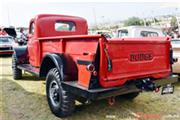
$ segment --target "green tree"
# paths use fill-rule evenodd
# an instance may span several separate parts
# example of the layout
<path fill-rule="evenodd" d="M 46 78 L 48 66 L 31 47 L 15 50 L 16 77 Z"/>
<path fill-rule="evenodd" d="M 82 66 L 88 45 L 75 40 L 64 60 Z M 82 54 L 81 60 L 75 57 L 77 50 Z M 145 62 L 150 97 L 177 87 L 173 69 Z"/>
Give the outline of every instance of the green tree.
<path fill-rule="evenodd" d="M 157 24 L 158 23 L 160 22 L 161 21 L 156 18 L 154 18 L 154 20 Z"/>
<path fill-rule="evenodd" d="M 128 19 L 124 22 L 124 26 L 128 26 L 137 25 L 141 25 L 139 26 L 143 25 L 143 20 L 139 19 L 141 18 L 136 17 L 132 17 Z"/>
<path fill-rule="evenodd" d="M 146 21 L 146 26 L 150 26 L 152 22 L 153 21 Z"/>
<path fill-rule="evenodd" d="M 175 16 L 173 16 L 170 23 L 172 27 L 173 31 L 174 30 L 178 28 L 178 25 L 177 20 Z"/>

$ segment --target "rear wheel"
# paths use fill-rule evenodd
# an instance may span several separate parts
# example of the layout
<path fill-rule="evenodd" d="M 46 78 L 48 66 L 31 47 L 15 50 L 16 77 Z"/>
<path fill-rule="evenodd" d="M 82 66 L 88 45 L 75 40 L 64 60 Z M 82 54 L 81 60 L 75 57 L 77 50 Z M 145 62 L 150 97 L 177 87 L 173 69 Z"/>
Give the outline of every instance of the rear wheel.
<path fill-rule="evenodd" d="M 12 56 L 12 68 L 13 76 L 14 80 L 17 80 L 22 78 L 22 70 L 18 68 L 17 67 L 17 59 L 14 53 Z"/>
<path fill-rule="evenodd" d="M 46 79 L 46 93 L 49 106 L 53 114 L 54 114 L 59 117 L 64 117 L 70 115 L 74 110 L 75 106 L 75 102 L 74 95 L 70 94 L 68 91 L 64 90 L 62 86 L 61 85 L 61 80 L 59 70 L 58 72 L 57 68 L 54 68 L 49 71 L 47 76 Z"/>

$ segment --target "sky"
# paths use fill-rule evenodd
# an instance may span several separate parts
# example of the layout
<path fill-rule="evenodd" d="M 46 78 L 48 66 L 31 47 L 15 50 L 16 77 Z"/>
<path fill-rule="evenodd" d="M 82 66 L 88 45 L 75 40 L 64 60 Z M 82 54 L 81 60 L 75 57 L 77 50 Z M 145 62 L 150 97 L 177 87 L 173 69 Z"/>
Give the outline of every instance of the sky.
<path fill-rule="evenodd" d="M 83 17 L 87 20 L 89 25 L 98 24 L 106 22 L 111 22 L 124 20 L 130 18 L 128 17 L 136 16 L 142 18 L 147 17 L 151 17 L 160 15 L 175 14 L 180 14 L 180 2 L 174 1 L 176 2 L 141 2 L 128 2 L 118 2 L 113 0 L 109 1 L 101 2 L 94 2 L 95 0 L 91 2 L 88 1 L 84 2 L 67 2 L 63 1 L 59 2 L 55 0 L 52 2 L 49 0 L 39 0 L 38 2 L 34 0 L 31 0 L 31 2 L 19 1 L 4 0 L 0 0 L 0 26 L 12 26 L 19 27 L 21 26 L 28 27 L 30 19 L 36 15 L 37 14 L 43 13 L 60 14 L 70 15 Z"/>

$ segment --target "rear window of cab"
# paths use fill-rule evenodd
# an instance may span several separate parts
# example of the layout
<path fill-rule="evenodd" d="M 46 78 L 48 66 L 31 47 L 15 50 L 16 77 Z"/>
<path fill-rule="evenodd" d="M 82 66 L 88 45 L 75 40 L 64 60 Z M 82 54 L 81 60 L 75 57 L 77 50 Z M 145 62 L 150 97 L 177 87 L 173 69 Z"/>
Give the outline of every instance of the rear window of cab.
<path fill-rule="evenodd" d="M 76 26 L 74 22 L 68 21 L 59 21 L 55 23 L 55 27 L 54 25 L 56 31 L 67 31 L 72 32 L 76 31 Z"/>

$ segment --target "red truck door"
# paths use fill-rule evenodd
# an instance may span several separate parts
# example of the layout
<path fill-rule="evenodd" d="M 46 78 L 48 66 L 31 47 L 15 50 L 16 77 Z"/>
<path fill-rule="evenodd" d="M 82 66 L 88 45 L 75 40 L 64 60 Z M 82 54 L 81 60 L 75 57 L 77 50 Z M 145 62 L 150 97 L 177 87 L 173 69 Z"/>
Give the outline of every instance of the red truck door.
<path fill-rule="evenodd" d="M 38 45 L 39 42 L 37 38 L 36 40 L 35 33 L 34 22 L 31 22 L 30 25 L 29 33 L 28 42 L 28 49 L 29 57 L 29 61 L 32 66 L 38 67 L 39 65 L 38 59 L 39 53 L 40 52 L 38 48 L 39 48 Z"/>

